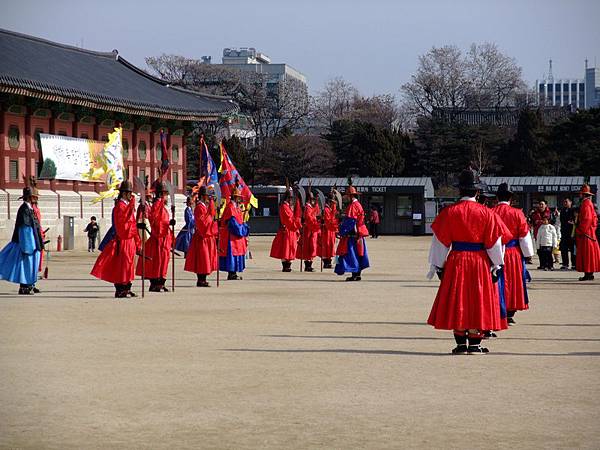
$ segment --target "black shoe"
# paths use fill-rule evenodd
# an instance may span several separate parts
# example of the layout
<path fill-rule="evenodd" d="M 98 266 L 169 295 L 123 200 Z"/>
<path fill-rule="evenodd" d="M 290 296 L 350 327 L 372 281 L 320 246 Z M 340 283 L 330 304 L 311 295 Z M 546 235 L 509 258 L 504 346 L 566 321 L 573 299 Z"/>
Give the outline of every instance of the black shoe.
<path fill-rule="evenodd" d="M 159 288 L 159 292 L 169 292 L 169 291 L 168 287 L 167 289 L 164 285 Z"/>
<path fill-rule="evenodd" d="M 469 346 L 467 350 L 467 352 L 470 356 L 472 354 L 478 355 L 485 354 L 489 353 L 489 349 L 480 346 L 480 345 L 477 345 L 473 346 Z"/>
<path fill-rule="evenodd" d="M 584 275 L 584 276 L 579 278 L 578 280 L 581 281 L 590 281 L 594 280 L 594 275 Z"/>
<path fill-rule="evenodd" d="M 347 277 L 345 281 L 359 281 L 361 280 L 361 276 L 350 276 L 352 277 Z"/>
<path fill-rule="evenodd" d="M 497 334 L 491 331 L 486 331 L 485 330 L 483 339 L 496 338 L 497 338 Z"/>
<path fill-rule="evenodd" d="M 119 292 L 115 292 L 114 298 L 127 298 L 127 292 L 125 291 L 121 291 Z"/>
<path fill-rule="evenodd" d="M 32 289 L 33 293 L 41 293 L 41 292 L 37 287 L 33 287 Z"/>
<path fill-rule="evenodd" d="M 131 291 L 127 291 L 126 294 L 127 297 L 137 297 L 137 294 Z"/>
<path fill-rule="evenodd" d="M 514 319 L 515 318 L 509 317 L 507 319 L 507 323 L 510 324 L 514 324 L 516 323 Z"/>
<path fill-rule="evenodd" d="M 462 345 L 458 345 L 450 352 L 454 355 L 462 355 L 467 354 L 468 350 L 468 349 L 467 345 L 461 344 Z"/>
<path fill-rule="evenodd" d="M 196 286 L 197 287 L 210 287 L 210 284 L 206 281 L 197 281 Z"/>
<path fill-rule="evenodd" d="M 162 289 L 158 286 L 150 286 L 148 290 L 150 291 L 148 292 L 160 292 L 161 290 Z"/>
<path fill-rule="evenodd" d="M 242 280 L 242 277 L 237 275 L 238 274 L 234 273 L 232 274 L 228 274 L 227 280 Z"/>
<path fill-rule="evenodd" d="M 288 267 L 289 268 L 284 268 L 283 267 L 282 272 L 292 272 L 292 269 Z"/>
<path fill-rule="evenodd" d="M 34 294 L 31 288 L 27 287 L 20 287 L 18 293 L 20 295 L 34 295 Z"/>

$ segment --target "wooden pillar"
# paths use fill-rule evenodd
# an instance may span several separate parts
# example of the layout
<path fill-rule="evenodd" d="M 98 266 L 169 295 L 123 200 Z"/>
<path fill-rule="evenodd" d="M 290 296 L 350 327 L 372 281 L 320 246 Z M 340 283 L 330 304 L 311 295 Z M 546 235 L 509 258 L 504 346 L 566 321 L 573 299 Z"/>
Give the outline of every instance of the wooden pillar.
<path fill-rule="evenodd" d="M 154 180 L 156 167 L 155 166 L 155 157 L 156 153 L 155 144 L 155 134 L 152 128 L 151 129 L 149 134 L 149 138 L 150 144 L 149 142 L 150 156 L 150 175 L 149 179 L 151 184 Z"/>
<path fill-rule="evenodd" d="M 184 131 L 182 138 L 181 147 L 180 158 L 182 166 L 182 191 L 184 194 L 187 184 L 187 142 L 189 135 L 188 131 Z M 199 151 L 203 151 L 200 148 Z"/>
<path fill-rule="evenodd" d="M 137 147 L 138 143 L 137 128 L 135 124 L 131 134 L 131 141 L 130 150 L 132 157 L 132 170 L 131 179 L 132 181 L 134 176 L 138 176 L 138 151 Z"/>
<path fill-rule="evenodd" d="M 26 107 L 25 114 L 25 162 L 26 160 L 25 168 L 25 175 L 27 179 L 32 175 L 31 170 L 31 137 L 32 133 L 31 126 L 31 108 Z"/>

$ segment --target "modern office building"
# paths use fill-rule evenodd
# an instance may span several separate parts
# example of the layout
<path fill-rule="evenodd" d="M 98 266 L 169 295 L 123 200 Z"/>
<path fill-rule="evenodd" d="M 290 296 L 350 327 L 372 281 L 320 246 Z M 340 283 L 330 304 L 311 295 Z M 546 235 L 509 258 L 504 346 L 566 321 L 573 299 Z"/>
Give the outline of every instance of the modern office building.
<path fill-rule="evenodd" d="M 299 82 L 306 86 L 307 82 L 305 75 L 285 63 L 272 63 L 270 58 L 266 55 L 257 51 L 255 48 L 225 48 L 223 51 L 222 64 L 229 67 L 237 69 L 241 71 L 250 72 L 267 75 L 269 83 L 276 83 L 294 80 Z"/>
<path fill-rule="evenodd" d="M 585 109 L 600 107 L 600 69 L 595 67 L 591 68 L 587 68 L 587 61 L 586 59 L 585 80 Z"/>

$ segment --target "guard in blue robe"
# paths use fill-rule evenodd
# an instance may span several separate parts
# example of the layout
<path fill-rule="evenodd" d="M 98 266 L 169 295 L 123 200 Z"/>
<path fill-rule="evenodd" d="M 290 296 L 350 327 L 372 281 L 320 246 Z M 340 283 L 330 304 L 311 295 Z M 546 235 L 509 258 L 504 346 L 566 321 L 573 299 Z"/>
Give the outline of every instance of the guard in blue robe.
<path fill-rule="evenodd" d="M 34 295 L 33 286 L 37 280 L 38 270 L 42 251 L 44 247 L 40 226 L 35 216 L 31 202 L 34 193 L 30 187 L 25 187 L 23 191 L 23 203 L 18 210 L 12 240 L 0 252 L 0 279 L 20 284 L 19 295 Z"/>
<path fill-rule="evenodd" d="M 185 225 L 178 234 L 176 238 L 175 245 L 175 249 L 184 253 L 187 254 L 195 228 L 195 220 L 193 210 L 193 205 L 192 198 L 188 197 L 186 201 L 186 208 L 184 214 Z"/>

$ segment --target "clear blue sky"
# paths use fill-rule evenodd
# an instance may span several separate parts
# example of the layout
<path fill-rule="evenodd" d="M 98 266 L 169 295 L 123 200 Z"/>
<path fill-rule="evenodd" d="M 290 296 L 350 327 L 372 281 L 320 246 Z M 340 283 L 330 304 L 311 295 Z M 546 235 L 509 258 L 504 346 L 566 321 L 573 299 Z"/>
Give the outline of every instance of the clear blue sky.
<path fill-rule="evenodd" d="M 116 47 L 124 58 L 144 68 L 144 57 L 168 53 L 196 58 L 210 54 L 215 62 L 220 62 L 223 47 L 254 47 L 271 57 L 272 62 L 286 62 L 307 76 L 311 92 L 320 89 L 327 79 L 340 75 L 354 84 L 365 95 L 388 93 L 398 95 L 399 87 L 414 73 L 418 56 L 433 46 L 453 44 L 465 49 L 473 42 L 496 42 L 505 54 L 515 57 L 524 70 L 525 79 L 531 84 L 547 72 L 548 58 L 553 57 L 555 77 L 583 77 L 584 58 L 600 65 L 600 0 L 552 0 L 544 1 L 522 0 L 415 0 L 411 1 L 373 0 L 315 0 L 292 1 L 281 0 L 141 1 L 3 0 L 0 10 L 0 27 L 95 50 L 109 51 Z"/>

